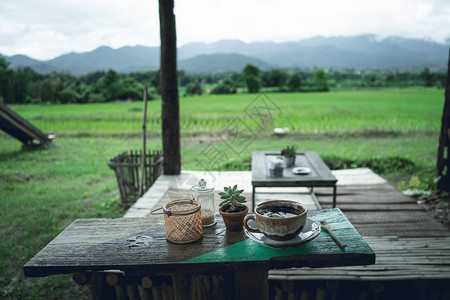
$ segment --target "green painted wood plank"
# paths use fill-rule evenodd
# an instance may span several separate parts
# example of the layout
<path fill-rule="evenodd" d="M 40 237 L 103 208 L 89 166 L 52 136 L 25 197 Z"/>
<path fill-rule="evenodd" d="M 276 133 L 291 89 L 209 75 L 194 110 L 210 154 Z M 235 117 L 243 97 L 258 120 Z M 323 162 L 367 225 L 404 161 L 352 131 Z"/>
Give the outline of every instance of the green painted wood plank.
<path fill-rule="evenodd" d="M 301 259 L 303 257 L 310 259 L 311 257 L 319 259 L 325 256 L 332 256 L 341 257 L 356 255 L 374 255 L 373 251 L 360 235 L 341 211 L 338 208 L 325 211 L 310 218 L 317 222 L 324 220 L 328 221 L 336 235 L 348 246 L 343 250 L 338 246 L 327 232 L 323 230 L 317 238 L 307 244 L 288 248 L 274 248 L 257 243 L 249 239 L 243 241 L 221 249 L 184 261 L 183 263 L 189 264 L 204 263 L 223 263 L 238 262 L 261 261 L 269 261 L 277 258 L 290 257 Z"/>

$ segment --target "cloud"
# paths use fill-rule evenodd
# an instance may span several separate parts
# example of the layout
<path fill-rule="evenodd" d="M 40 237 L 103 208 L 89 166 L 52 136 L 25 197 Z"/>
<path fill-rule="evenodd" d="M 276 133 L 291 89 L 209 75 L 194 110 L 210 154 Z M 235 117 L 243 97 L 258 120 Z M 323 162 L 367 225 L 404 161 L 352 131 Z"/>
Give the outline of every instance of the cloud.
<path fill-rule="evenodd" d="M 353 35 L 371 33 L 384 36 L 399 35 L 410 37 L 428 38 L 441 42 L 448 38 L 450 25 L 450 2 L 438 1 L 398 0 L 394 1 L 388 0 L 369 1 L 365 0 L 350 0 L 334 1 L 330 0 L 304 1 L 279 0 L 275 2 L 266 0 L 256 0 L 236 1 L 232 4 L 228 1 L 196 0 L 197 6 L 205 9 L 193 9 L 187 14 L 181 14 L 189 9 L 190 2 L 184 1 L 179 5 L 177 17 L 178 23 L 184 25 L 178 28 L 178 34 L 182 42 L 190 40 L 214 40 L 222 38 L 235 38 L 247 41 L 264 40 L 295 40 L 316 35 L 332 36 L 337 35 Z M 218 38 L 217 33 L 224 34 Z"/>
<path fill-rule="evenodd" d="M 316 35 L 330 36 L 343 35 L 354 35 L 372 33 L 382 37 L 396 35 L 412 38 L 426 38 L 443 43 L 450 37 L 450 2 L 446 0 L 377 0 L 340 0 L 295 1 L 289 0 L 213 0 L 175 0 L 178 45 L 195 41 L 210 42 L 222 39 L 240 39 L 247 42 L 271 40 L 276 41 L 298 40 Z M 101 45 L 106 45 L 115 48 L 127 45 L 135 45 L 139 44 L 151 46 L 159 45 L 159 30 L 158 1 L 138 0 L 40 0 L 0 0 L 0 53 L 8 55 L 25 54 L 38 59 L 48 59 L 72 51 L 78 52 L 89 51 Z"/>
<path fill-rule="evenodd" d="M 159 44 L 159 26 L 157 2 L 140 0 L 114 1 L 97 0 L 59 1 L 45 0 L 41 1 L 25 0 L 20 1 L 8 0 L 2 0 L 0 7 L 0 53 L 7 54 L 26 54 L 39 59 L 49 59 L 61 54 L 73 51 L 78 52 L 91 50 L 101 45 L 116 47 L 140 44 L 155 45 Z"/>

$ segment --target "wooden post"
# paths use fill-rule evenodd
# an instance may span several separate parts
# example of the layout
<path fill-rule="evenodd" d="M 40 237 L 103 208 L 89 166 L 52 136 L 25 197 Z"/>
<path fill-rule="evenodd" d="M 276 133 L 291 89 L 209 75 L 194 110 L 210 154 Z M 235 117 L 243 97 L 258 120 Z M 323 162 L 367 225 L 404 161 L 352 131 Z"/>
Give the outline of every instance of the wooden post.
<path fill-rule="evenodd" d="M 160 75 L 161 81 L 162 117 L 162 131 L 164 162 L 164 174 L 173 175 L 180 174 L 181 163 L 180 160 L 180 139 L 179 116 L 179 104 L 177 80 L 177 54 L 175 17 L 173 12 L 174 0 L 159 0 L 160 31 L 161 47 Z"/>
<path fill-rule="evenodd" d="M 143 145 L 141 159 L 141 170 L 139 188 L 139 196 L 142 196 L 143 192 L 144 184 L 145 164 L 146 156 L 146 124 L 147 106 L 148 90 L 146 85 L 144 88 L 144 97 L 143 102 L 144 100 L 143 117 L 143 127 L 142 125 L 143 131 Z M 146 188 L 148 188 L 147 185 Z"/>
<path fill-rule="evenodd" d="M 450 145 L 449 135 L 450 121 L 450 48 L 449 51 L 449 58 L 448 63 L 447 78 L 445 88 L 445 100 L 441 122 L 441 129 L 440 133 L 438 150 L 437 165 L 437 176 L 440 176 L 437 186 L 438 190 L 443 190 L 450 191 L 450 161 L 449 157 Z M 446 168 L 446 175 L 444 175 L 444 171 Z M 443 150 L 447 147 L 447 151 Z M 447 154 L 445 158 L 445 151 Z"/>

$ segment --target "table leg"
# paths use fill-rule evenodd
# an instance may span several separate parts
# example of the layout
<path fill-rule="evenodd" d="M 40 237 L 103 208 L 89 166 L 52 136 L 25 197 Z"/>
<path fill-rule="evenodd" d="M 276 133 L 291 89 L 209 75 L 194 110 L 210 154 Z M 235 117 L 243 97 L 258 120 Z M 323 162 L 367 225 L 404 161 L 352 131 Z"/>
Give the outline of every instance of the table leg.
<path fill-rule="evenodd" d="M 320 209 L 318 210 L 322 209 L 321 205 L 317 197 L 313 191 L 311 189 L 311 193 L 310 194 L 313 200 L 316 205 L 317 209 Z"/>
<path fill-rule="evenodd" d="M 255 186 L 252 186 L 252 210 L 254 213 L 255 207 Z"/>
<path fill-rule="evenodd" d="M 337 187 L 335 184 L 333 187 L 333 208 L 337 207 L 336 206 L 336 199 Z"/>

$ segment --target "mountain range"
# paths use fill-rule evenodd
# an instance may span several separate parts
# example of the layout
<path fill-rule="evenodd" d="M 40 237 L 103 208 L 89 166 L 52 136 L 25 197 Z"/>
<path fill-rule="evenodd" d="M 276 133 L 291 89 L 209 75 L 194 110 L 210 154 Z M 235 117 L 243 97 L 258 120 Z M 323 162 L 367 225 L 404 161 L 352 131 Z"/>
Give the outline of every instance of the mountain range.
<path fill-rule="evenodd" d="M 212 43 L 189 43 L 178 48 L 178 69 L 183 69 L 191 73 L 204 73 L 241 71 L 244 66 L 249 63 L 257 66 L 263 70 L 274 68 L 301 68 L 324 67 L 365 69 L 404 68 L 421 69 L 425 67 L 446 66 L 449 54 L 449 46 L 425 40 L 394 37 L 379 39 L 374 35 L 360 35 L 348 37 L 326 37 L 318 36 L 293 42 L 276 43 L 271 41 L 246 43 L 239 40 L 222 40 Z M 106 46 L 102 46 L 90 52 L 65 54 L 50 60 L 44 61 L 36 60 L 24 55 L 4 56 L 0 55 L 9 62 L 11 68 L 30 67 L 39 73 L 62 72 L 66 71 L 76 75 L 86 74 L 93 71 L 113 69 L 121 73 L 159 69 L 160 47 L 134 46 L 127 46 L 115 49 Z"/>

